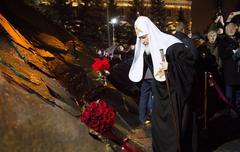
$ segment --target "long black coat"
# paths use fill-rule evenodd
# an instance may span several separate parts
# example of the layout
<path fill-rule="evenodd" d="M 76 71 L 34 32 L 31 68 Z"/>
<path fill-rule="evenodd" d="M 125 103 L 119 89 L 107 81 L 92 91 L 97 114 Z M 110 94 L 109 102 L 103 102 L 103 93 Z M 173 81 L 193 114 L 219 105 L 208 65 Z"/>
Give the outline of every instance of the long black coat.
<path fill-rule="evenodd" d="M 189 49 L 192 53 L 195 60 L 198 59 L 199 55 L 198 51 L 196 47 L 193 43 L 191 38 L 190 38 L 184 33 L 178 31 L 173 35 L 176 37 L 184 43 Z"/>
<path fill-rule="evenodd" d="M 238 66 L 236 61 L 234 61 L 232 57 L 234 53 L 233 54 L 233 50 L 237 49 L 239 46 L 237 42 L 233 39 L 227 36 L 225 36 L 220 40 L 219 47 L 219 55 L 222 61 L 222 63 L 224 78 L 225 84 L 230 85 L 240 85 L 240 72 L 238 72 Z"/>
<path fill-rule="evenodd" d="M 191 52 L 181 43 L 176 43 L 171 46 L 167 49 L 166 56 L 167 60 L 169 64 L 167 78 L 170 85 L 170 92 L 171 96 L 169 96 L 167 87 L 166 82 L 160 82 L 155 80 L 152 86 L 153 96 L 152 126 L 153 152 L 177 152 L 178 147 L 181 147 L 182 151 L 187 152 L 194 152 L 191 145 L 192 139 L 193 113 L 191 106 L 191 102 L 190 97 L 193 83 L 194 75 L 194 60 Z M 151 57 L 147 56 L 144 56 L 144 60 L 151 70 Z"/>

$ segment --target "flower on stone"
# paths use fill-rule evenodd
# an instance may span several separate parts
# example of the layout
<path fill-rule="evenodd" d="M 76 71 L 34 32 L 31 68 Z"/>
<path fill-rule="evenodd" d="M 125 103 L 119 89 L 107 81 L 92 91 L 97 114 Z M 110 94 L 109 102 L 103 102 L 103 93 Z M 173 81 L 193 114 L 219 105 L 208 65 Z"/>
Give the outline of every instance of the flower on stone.
<path fill-rule="evenodd" d="M 89 104 L 85 109 L 83 113 L 81 114 L 80 119 L 83 122 L 89 127 L 96 131 L 100 133 L 102 133 L 109 130 L 113 127 L 115 119 L 115 113 L 114 109 L 110 106 L 108 106 L 105 100 L 97 100 L 99 101 L 94 101 Z"/>

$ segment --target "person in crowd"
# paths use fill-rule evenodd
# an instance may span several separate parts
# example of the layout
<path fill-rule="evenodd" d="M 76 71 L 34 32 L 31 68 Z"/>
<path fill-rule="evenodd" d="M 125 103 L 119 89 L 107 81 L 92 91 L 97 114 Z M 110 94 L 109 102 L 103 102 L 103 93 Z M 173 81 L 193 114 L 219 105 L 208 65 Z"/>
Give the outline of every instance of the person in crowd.
<path fill-rule="evenodd" d="M 152 126 L 151 130 L 152 134 L 152 147 L 154 152 L 176 152 L 178 151 L 191 152 L 195 151 L 196 146 L 192 146 L 192 139 L 193 135 L 192 132 L 193 116 L 191 94 L 195 71 L 194 70 L 194 59 L 190 50 L 177 38 L 171 35 L 161 32 L 149 18 L 144 16 L 139 16 L 135 22 L 135 29 L 137 37 L 134 58 L 129 73 L 130 80 L 134 82 L 138 82 L 142 80 L 148 68 L 149 68 L 153 76 L 152 89 L 153 100 L 152 115 Z"/>
<path fill-rule="evenodd" d="M 114 49 L 113 54 L 111 59 L 110 64 L 113 66 L 121 62 L 122 62 L 122 54 L 124 53 L 125 47 L 124 49 L 123 45 L 119 45 L 115 48 Z"/>
<path fill-rule="evenodd" d="M 134 45 L 130 45 L 127 50 L 126 48 L 125 50 L 121 55 L 122 62 L 123 61 L 125 61 L 129 59 L 133 58 L 134 54 L 134 48 L 135 46 Z"/>
<path fill-rule="evenodd" d="M 197 60 L 198 56 L 198 52 L 194 44 L 193 43 L 191 38 L 189 38 L 185 31 L 186 31 L 186 27 L 184 23 L 182 22 L 178 22 L 176 26 L 176 31 L 174 35 L 176 37 L 183 42 L 186 46 L 187 47 L 190 49 L 193 55 L 195 60 Z"/>
<path fill-rule="evenodd" d="M 233 105 L 235 105 L 238 110 L 238 114 L 240 110 L 240 75 L 238 58 L 236 61 L 234 57 L 239 50 L 239 44 L 235 36 L 238 29 L 238 25 L 233 22 L 228 22 L 226 26 L 225 27 L 225 32 L 224 36 L 220 39 L 219 48 L 219 55 L 222 61 L 223 72 L 225 85 L 225 89 L 226 97 L 231 101 Z"/>
<path fill-rule="evenodd" d="M 222 63 L 220 58 L 219 55 L 218 49 L 217 38 L 217 32 L 214 30 L 212 30 L 210 29 L 207 34 L 207 37 L 206 46 L 209 50 L 211 55 L 213 55 L 215 59 L 215 63 L 214 64 L 216 63 L 217 66 L 217 70 L 221 70 Z"/>
<path fill-rule="evenodd" d="M 215 37 L 211 38 L 209 36 L 209 40 L 205 40 L 203 36 L 200 34 L 193 34 L 193 41 L 196 46 L 199 53 L 199 57 L 197 61 L 196 68 L 196 78 L 197 80 L 195 86 L 195 102 L 196 106 L 194 107 L 198 107 L 196 110 L 199 117 L 199 118 L 202 116 L 204 109 L 203 110 L 204 105 L 203 105 L 206 98 L 212 101 L 208 103 L 208 116 L 210 117 L 217 111 L 221 108 L 222 108 L 222 105 L 217 102 L 218 101 L 218 97 L 217 93 L 214 89 L 213 84 L 208 83 L 206 86 L 205 82 L 209 78 L 205 75 L 211 73 L 211 74 L 220 86 L 222 86 L 222 82 L 217 67 L 216 59 L 214 55 L 214 54 L 211 53 L 211 48 L 215 51 L 217 51 L 212 48 L 217 47 L 214 45 L 210 43 L 215 43 Z M 208 91 L 207 96 L 205 96 L 205 91 Z"/>
<path fill-rule="evenodd" d="M 213 59 L 208 48 L 206 46 L 206 41 L 204 37 L 201 33 L 194 33 L 192 37 L 193 44 L 195 45 L 199 54 L 199 56 L 196 64 L 195 64 L 197 72 L 198 72 L 197 76 L 203 75 L 201 74 L 207 71 L 211 71 L 212 66 L 208 66 L 211 65 L 212 65 Z"/>

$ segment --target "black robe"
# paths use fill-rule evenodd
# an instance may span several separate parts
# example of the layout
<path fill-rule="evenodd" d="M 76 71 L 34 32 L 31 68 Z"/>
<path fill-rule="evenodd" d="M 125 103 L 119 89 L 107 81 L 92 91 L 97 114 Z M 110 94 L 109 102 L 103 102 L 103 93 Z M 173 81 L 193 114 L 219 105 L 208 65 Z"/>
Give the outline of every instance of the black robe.
<path fill-rule="evenodd" d="M 152 85 L 153 97 L 152 124 L 152 136 L 153 152 L 177 152 L 178 147 L 181 147 L 181 152 L 190 152 L 194 151 L 192 148 L 192 133 L 193 115 L 191 103 L 191 94 L 193 83 L 195 71 L 194 70 L 194 60 L 191 52 L 181 43 L 176 43 L 171 46 L 167 49 L 166 56 L 167 62 L 169 63 L 168 67 L 167 78 L 170 88 L 169 88 L 171 96 L 169 98 L 169 95 L 166 82 L 161 82 L 154 80 Z M 150 56 L 144 55 L 144 60 L 145 64 L 152 70 L 152 62 Z"/>

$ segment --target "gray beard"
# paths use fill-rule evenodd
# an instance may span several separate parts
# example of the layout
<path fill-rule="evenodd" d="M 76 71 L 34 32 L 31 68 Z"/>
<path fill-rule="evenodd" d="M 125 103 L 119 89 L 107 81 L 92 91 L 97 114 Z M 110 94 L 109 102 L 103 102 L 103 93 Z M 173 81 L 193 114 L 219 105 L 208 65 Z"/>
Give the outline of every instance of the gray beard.
<path fill-rule="evenodd" d="M 145 52 L 148 56 L 150 53 L 149 45 L 146 45 L 145 48 Z"/>

